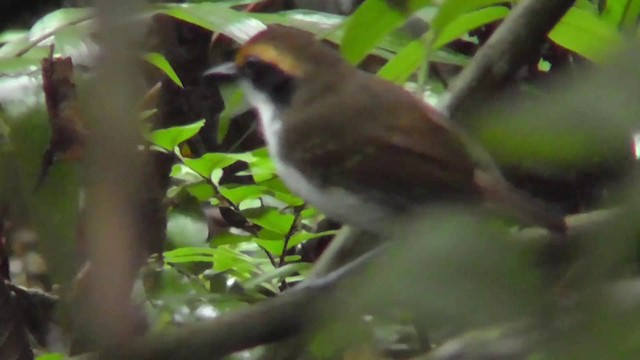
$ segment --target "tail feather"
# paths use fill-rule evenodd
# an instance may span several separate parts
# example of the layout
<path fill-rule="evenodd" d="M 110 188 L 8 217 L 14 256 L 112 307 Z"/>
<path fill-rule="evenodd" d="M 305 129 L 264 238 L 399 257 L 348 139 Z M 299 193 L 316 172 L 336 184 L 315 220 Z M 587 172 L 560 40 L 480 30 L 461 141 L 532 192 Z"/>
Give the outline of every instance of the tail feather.
<path fill-rule="evenodd" d="M 524 193 L 516 189 L 505 180 L 498 176 L 494 176 L 481 171 L 476 171 L 475 177 L 475 181 L 486 199 L 492 204 L 515 215 L 521 220 L 530 224 L 544 227 L 552 232 L 562 234 L 566 234 L 567 230 L 567 225 L 561 212 L 558 211 L 547 204 Z"/>

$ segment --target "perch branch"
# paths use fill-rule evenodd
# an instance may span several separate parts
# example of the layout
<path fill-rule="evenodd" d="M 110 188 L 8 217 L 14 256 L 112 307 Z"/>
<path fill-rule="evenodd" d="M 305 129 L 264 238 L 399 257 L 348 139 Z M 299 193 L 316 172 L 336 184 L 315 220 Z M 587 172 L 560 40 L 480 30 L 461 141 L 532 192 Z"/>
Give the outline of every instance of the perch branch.
<path fill-rule="evenodd" d="M 512 10 L 510 14 L 492 35 L 484 46 L 482 46 L 470 62 L 453 82 L 448 90 L 448 94 L 441 103 L 440 108 L 457 121 L 467 112 L 484 103 L 489 99 L 513 77 L 522 66 L 526 64 L 539 53 L 541 47 L 545 42 L 547 33 L 552 29 L 573 4 L 575 0 L 523 0 Z"/>

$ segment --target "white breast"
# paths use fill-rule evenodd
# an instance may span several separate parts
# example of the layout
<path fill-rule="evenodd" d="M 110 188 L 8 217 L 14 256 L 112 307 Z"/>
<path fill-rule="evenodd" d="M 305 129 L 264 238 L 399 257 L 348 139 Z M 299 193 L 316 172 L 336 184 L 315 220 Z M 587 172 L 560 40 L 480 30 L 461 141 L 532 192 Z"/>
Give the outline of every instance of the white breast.
<path fill-rule="evenodd" d="M 331 218 L 342 222 L 373 231 L 379 231 L 384 228 L 389 217 L 388 211 L 378 205 L 364 201 L 361 197 L 355 195 L 341 188 L 335 187 L 328 187 L 322 188 L 315 185 L 303 174 L 283 160 L 280 154 L 280 137 L 282 126 L 277 109 L 267 96 L 245 83 L 243 87 L 248 100 L 255 108 L 260 116 L 268 149 L 279 175 L 290 190 Z"/>

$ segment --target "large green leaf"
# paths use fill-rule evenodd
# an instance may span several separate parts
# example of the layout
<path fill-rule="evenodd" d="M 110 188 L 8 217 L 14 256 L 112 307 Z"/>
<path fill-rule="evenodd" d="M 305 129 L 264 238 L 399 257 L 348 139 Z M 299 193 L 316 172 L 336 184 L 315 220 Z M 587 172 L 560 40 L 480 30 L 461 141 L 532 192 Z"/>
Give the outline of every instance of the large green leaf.
<path fill-rule="evenodd" d="M 220 144 L 226 136 L 230 127 L 231 121 L 233 118 L 249 110 L 250 108 L 249 104 L 245 101 L 244 93 L 240 87 L 236 84 L 224 85 L 219 87 L 224 103 L 225 107 L 219 116 L 217 138 L 217 140 Z"/>
<path fill-rule="evenodd" d="M 509 14 L 509 9 L 503 6 L 490 6 L 484 8 L 466 13 L 461 15 L 447 24 L 440 32 L 434 41 L 433 48 L 437 49 L 458 38 L 472 30 L 501 19 L 505 18 Z"/>
<path fill-rule="evenodd" d="M 200 262 L 213 262 L 215 250 L 207 247 L 184 247 L 173 250 L 164 252 L 163 255 L 165 261 L 169 263 L 177 263 Z"/>
<path fill-rule="evenodd" d="M 492 6 L 467 13 L 460 16 L 448 24 L 439 34 L 432 46 L 432 50 L 436 50 L 474 29 L 505 17 L 509 11 L 506 7 L 498 6 Z M 406 81 L 418 68 L 426 59 L 427 46 L 422 38 L 411 42 L 404 48 L 392 59 L 383 66 L 378 73 L 379 76 L 394 82 L 401 83 Z"/>
<path fill-rule="evenodd" d="M 349 19 L 342 40 L 341 51 L 346 60 L 354 64 L 359 63 L 380 41 L 385 35 L 400 25 L 414 12 L 430 4 L 432 0 L 416 0 L 403 2 L 401 6 L 397 5 L 393 2 L 384 0 L 368 0 L 363 3 Z"/>
<path fill-rule="evenodd" d="M 251 153 L 228 154 L 224 153 L 208 153 L 199 158 L 193 159 L 185 158 L 183 160 L 185 164 L 194 171 L 205 178 L 210 178 L 213 171 L 217 169 L 221 169 L 230 165 L 238 161 L 252 162 L 254 158 Z"/>
<path fill-rule="evenodd" d="M 596 62 L 603 62 L 612 49 L 615 49 L 622 45 L 622 38 L 620 33 L 612 26 L 589 11 L 575 8 L 571 8 L 549 34 L 549 38 L 556 43 L 589 59 Z"/>
<path fill-rule="evenodd" d="M 626 10 L 622 19 L 622 25 L 623 29 L 630 30 L 634 30 L 637 26 L 638 19 L 640 16 L 640 0 L 629 0 L 627 5 Z"/>
<path fill-rule="evenodd" d="M 178 145 L 196 135 L 200 129 L 205 125 L 205 119 L 186 125 L 167 128 L 153 131 L 148 136 L 149 141 L 156 145 L 165 149 L 171 151 Z"/>
<path fill-rule="evenodd" d="M 439 9 L 431 23 L 431 28 L 434 32 L 438 33 L 442 31 L 451 23 L 457 19 L 462 15 L 471 11 L 492 5 L 506 2 L 503 0 L 446 0 Z"/>
<path fill-rule="evenodd" d="M 249 289 L 257 287 L 266 283 L 279 282 L 285 279 L 290 276 L 300 272 L 309 268 L 311 264 L 305 263 L 291 263 L 293 264 L 288 264 L 269 272 L 267 272 L 250 280 L 245 283 L 245 286 Z"/>
<path fill-rule="evenodd" d="M 264 207 L 263 208 L 246 210 L 242 212 L 250 221 L 266 229 L 277 233 L 281 235 L 285 235 L 289 232 L 294 220 L 294 215 L 283 213 L 276 209 Z"/>
<path fill-rule="evenodd" d="M 240 43 L 243 43 L 256 33 L 266 28 L 264 24 L 248 13 L 237 11 L 224 4 L 218 3 L 203 3 L 201 4 L 192 4 L 175 6 L 167 5 L 158 11 L 165 14 L 199 26 L 212 31 L 222 33 L 226 35 Z"/>
<path fill-rule="evenodd" d="M 147 54 L 145 58 L 148 62 L 155 66 L 159 69 L 166 75 L 177 85 L 181 88 L 184 87 L 181 81 L 173 68 L 166 58 L 161 54 L 152 52 Z"/>
<path fill-rule="evenodd" d="M 628 5 L 629 7 L 630 0 L 607 0 L 605 6 L 604 10 L 602 11 L 601 18 L 606 22 L 615 27 L 617 27 L 621 25 L 625 17 L 627 10 Z"/>
<path fill-rule="evenodd" d="M 89 19 L 93 16 L 94 12 L 91 8 L 63 8 L 50 13 L 44 16 L 33 25 L 30 31 L 30 36 L 32 40 L 51 34 L 63 27 L 70 24 Z"/>

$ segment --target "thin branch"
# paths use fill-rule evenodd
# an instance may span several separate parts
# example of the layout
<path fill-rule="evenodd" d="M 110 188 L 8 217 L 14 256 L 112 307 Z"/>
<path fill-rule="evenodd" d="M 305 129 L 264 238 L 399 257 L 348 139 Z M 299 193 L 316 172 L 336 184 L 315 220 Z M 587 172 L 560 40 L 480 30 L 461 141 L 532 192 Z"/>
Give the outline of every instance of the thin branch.
<path fill-rule="evenodd" d="M 522 66 L 526 64 L 539 54 L 541 47 L 546 40 L 546 36 L 574 3 L 574 0 L 523 0 L 513 8 L 510 14 L 481 48 L 462 72 L 454 81 L 449 89 L 449 94 L 441 104 L 440 108 L 456 121 L 464 117 L 466 113 L 475 109 L 477 105 L 482 104 L 495 95 L 517 72 Z"/>
<path fill-rule="evenodd" d="M 286 253 L 290 239 L 294 234 L 302 212 L 303 207 L 294 209 L 294 218 L 292 223 L 288 232 L 285 236 L 284 241 L 282 252 L 280 257 L 278 267 L 281 267 L 285 265 Z"/>
<path fill-rule="evenodd" d="M 343 293 L 339 287 L 354 276 L 361 273 L 372 261 L 381 255 L 383 251 L 373 251 L 324 277 L 297 287 L 279 296 L 237 311 L 230 312 L 211 321 L 189 326 L 173 332 L 162 332 L 148 337 L 126 348 L 114 347 L 99 354 L 99 359 L 104 360 L 118 359 L 157 360 L 206 359 L 222 357 L 238 351 L 259 345 L 278 341 L 312 328 L 321 313 L 318 308 Z"/>

